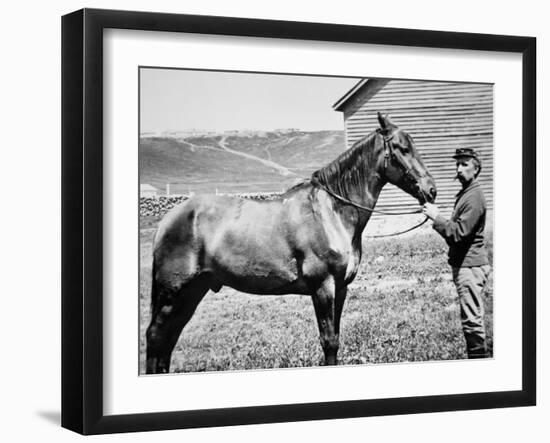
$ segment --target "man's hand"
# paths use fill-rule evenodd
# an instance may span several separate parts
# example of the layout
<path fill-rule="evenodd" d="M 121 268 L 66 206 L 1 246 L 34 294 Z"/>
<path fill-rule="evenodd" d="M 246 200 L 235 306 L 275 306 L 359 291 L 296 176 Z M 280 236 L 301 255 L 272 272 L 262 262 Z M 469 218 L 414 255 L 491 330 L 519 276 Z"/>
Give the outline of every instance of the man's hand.
<path fill-rule="evenodd" d="M 429 203 L 425 203 L 422 209 L 422 213 L 432 220 L 434 220 L 439 214 L 439 209 L 435 204 Z"/>

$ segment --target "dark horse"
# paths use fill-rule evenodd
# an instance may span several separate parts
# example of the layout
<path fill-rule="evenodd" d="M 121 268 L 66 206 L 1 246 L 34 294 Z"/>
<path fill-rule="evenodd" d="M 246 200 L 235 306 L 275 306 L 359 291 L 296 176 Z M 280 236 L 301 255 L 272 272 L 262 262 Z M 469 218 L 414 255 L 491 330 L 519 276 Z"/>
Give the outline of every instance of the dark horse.
<path fill-rule="evenodd" d="M 246 293 L 278 295 L 292 293 L 311 296 L 316 314 L 326 365 L 336 365 L 339 342 L 340 320 L 348 285 L 356 276 L 362 253 L 362 234 L 383 187 L 389 181 L 422 202 L 435 200 L 435 183 L 417 152 L 410 136 L 378 113 L 380 128 L 356 143 L 332 162 L 314 173 L 311 179 L 291 188 L 275 200 L 261 201 L 225 196 L 195 196 L 171 210 L 160 223 L 154 241 L 152 275 L 152 315 L 147 331 L 147 373 L 169 372 L 171 354 L 183 328 L 191 318 L 201 300 L 209 290 L 218 291 L 224 285 Z"/>

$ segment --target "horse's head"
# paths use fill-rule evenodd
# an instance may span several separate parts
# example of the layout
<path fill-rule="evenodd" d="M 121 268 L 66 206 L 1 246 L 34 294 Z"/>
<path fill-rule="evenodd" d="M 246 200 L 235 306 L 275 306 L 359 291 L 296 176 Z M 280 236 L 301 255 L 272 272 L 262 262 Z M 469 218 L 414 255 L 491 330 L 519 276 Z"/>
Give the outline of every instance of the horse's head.
<path fill-rule="evenodd" d="M 380 152 L 380 163 L 379 170 L 383 170 L 383 175 L 387 181 L 397 186 L 406 192 L 419 200 L 420 204 L 427 202 L 434 202 L 436 195 L 436 186 L 433 178 L 427 169 L 422 159 L 415 148 L 412 138 L 404 131 L 398 128 L 389 118 L 378 113 L 378 118 L 380 125 L 379 133 L 383 140 L 383 145 Z"/>

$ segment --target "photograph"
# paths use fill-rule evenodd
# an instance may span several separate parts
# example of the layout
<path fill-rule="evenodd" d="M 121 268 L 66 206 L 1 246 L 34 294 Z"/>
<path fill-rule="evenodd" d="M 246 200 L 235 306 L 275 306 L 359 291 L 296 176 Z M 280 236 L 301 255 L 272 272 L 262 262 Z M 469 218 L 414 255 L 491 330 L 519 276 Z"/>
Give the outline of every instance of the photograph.
<path fill-rule="evenodd" d="M 493 305 L 493 233 L 494 84 L 395 78 L 330 76 L 307 74 L 191 69 L 162 66 L 138 66 L 139 200 L 139 295 L 139 375 L 384 364 L 405 364 L 494 358 Z"/>
<path fill-rule="evenodd" d="M 83 435 L 157 431 L 209 428 L 217 439 L 260 426 L 286 428 L 291 440 L 324 436 L 361 435 L 368 420 L 369 435 L 410 439 L 412 428 L 426 441 L 437 441 L 463 423 L 485 439 L 516 432 L 502 423 L 526 422 L 533 436 L 540 422 L 537 298 L 541 275 L 537 268 L 541 165 L 537 161 L 537 55 L 539 39 L 518 21 L 512 36 L 508 24 L 472 18 L 476 24 L 440 13 L 437 27 L 430 18 L 414 24 L 402 10 L 376 16 L 369 7 L 347 12 L 350 20 L 293 4 L 286 14 L 258 14 L 250 9 L 166 11 L 85 8 L 64 13 L 61 20 L 61 163 L 61 275 L 61 346 L 61 426 Z M 394 22 L 400 11 L 407 20 Z M 495 11 L 482 8 L 485 18 Z"/>

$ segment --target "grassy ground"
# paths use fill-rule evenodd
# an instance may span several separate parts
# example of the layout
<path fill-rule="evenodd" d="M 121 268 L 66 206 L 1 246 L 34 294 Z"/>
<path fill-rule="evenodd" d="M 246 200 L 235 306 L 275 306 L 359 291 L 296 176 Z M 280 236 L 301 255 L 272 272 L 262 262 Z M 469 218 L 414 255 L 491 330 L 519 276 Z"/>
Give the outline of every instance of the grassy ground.
<path fill-rule="evenodd" d="M 350 287 L 342 318 L 339 358 L 342 364 L 354 364 L 461 359 L 466 358 L 466 351 L 459 319 L 459 309 L 449 267 L 446 262 L 446 246 L 441 238 L 430 229 L 424 229 L 418 235 L 380 240 L 365 240 L 364 253 L 358 276 Z M 229 288 L 223 288 L 220 292 L 207 294 L 181 336 L 172 356 L 172 372 L 187 372 L 316 366 L 321 363 L 323 354 L 319 342 L 317 325 L 310 297 L 292 295 L 282 296 L 259 296 L 241 293 Z M 155 221 L 150 220 L 142 226 L 141 235 L 140 325 L 141 329 L 140 368 L 144 373 L 145 355 L 145 331 L 149 322 L 151 250 Z M 493 286 L 490 278 L 485 298 L 486 322 L 489 347 L 492 353 L 493 331 Z M 492 257 L 492 242 L 489 234 L 489 252 Z"/>

